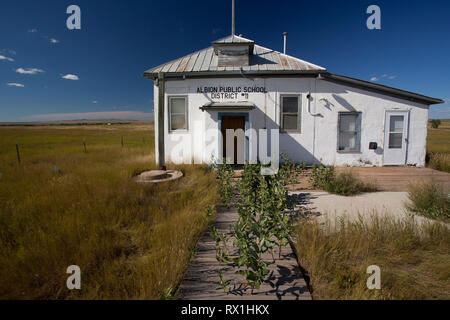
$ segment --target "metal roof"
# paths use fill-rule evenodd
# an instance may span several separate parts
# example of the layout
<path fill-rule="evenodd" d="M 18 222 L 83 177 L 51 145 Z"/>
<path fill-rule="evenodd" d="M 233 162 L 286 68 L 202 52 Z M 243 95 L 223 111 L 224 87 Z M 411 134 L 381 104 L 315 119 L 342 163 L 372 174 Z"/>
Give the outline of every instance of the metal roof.
<path fill-rule="evenodd" d="M 254 41 L 238 36 L 232 35 L 213 42 L 213 44 L 249 43 L 253 47 L 253 54 L 250 55 L 250 61 L 249 66 L 235 67 L 237 66 L 218 67 L 218 57 L 214 52 L 213 46 L 204 49 L 148 70 L 144 72 L 144 77 L 154 80 L 158 77 L 158 73 L 163 72 L 165 77 L 173 78 L 196 77 L 216 77 L 223 76 L 227 77 L 239 75 L 244 76 L 256 76 L 260 75 L 269 76 L 301 76 L 314 77 L 320 74 L 325 77 L 325 80 L 332 81 L 379 92 L 397 97 L 430 105 L 443 103 L 443 100 L 426 96 L 411 92 L 344 76 L 329 73 L 325 68 L 316 65 L 294 57 L 254 44 Z"/>
<path fill-rule="evenodd" d="M 249 39 L 244 38 L 241 36 L 231 35 L 224 38 L 219 39 L 213 42 L 214 43 L 254 43 L 254 41 Z"/>
<path fill-rule="evenodd" d="M 213 46 L 204 49 L 180 58 L 145 71 L 144 76 L 150 78 L 156 78 L 158 73 L 161 72 L 173 75 L 193 74 L 198 73 L 204 75 L 207 73 L 214 73 L 224 71 L 233 71 L 237 72 L 244 71 L 252 71 L 252 73 L 268 73 L 277 71 L 281 73 L 288 72 L 300 72 L 323 71 L 327 69 L 291 56 L 254 44 L 254 48 L 253 53 L 250 57 L 250 61 L 249 66 L 237 67 L 230 66 L 222 67 L 218 67 L 218 57 L 214 52 Z M 213 43 L 255 43 L 251 40 L 234 35 L 223 38 L 216 41 Z"/>

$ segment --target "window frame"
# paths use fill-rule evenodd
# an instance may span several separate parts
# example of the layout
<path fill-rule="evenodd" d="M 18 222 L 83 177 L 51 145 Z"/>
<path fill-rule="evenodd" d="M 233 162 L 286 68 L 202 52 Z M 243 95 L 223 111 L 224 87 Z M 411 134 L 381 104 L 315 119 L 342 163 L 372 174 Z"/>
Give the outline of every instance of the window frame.
<path fill-rule="evenodd" d="M 362 116 L 362 112 L 356 111 L 346 111 L 342 112 L 338 112 L 337 129 L 337 152 L 340 153 L 361 153 L 361 144 Z M 341 117 L 348 115 L 355 115 L 357 116 L 356 121 L 356 145 L 355 149 L 349 150 L 341 150 L 340 147 L 340 138 L 341 132 L 343 133 L 348 132 L 352 132 L 353 131 L 341 131 L 340 126 L 341 121 Z"/>
<path fill-rule="evenodd" d="M 389 117 L 388 140 L 388 149 L 390 150 L 394 149 L 395 150 L 403 149 L 403 142 L 405 134 L 405 115 L 393 114 L 392 113 Z M 392 122 L 392 118 L 395 117 L 401 117 L 402 119 L 402 128 L 401 132 L 395 131 L 391 131 Z M 399 147 L 391 147 L 391 135 L 393 134 L 401 134 L 400 145 Z"/>
<path fill-rule="evenodd" d="M 280 132 L 283 133 L 301 133 L 302 131 L 302 119 L 303 121 L 302 112 L 302 95 L 300 94 L 280 94 Z M 283 112 L 283 104 L 284 100 L 282 100 L 286 97 L 296 97 L 298 100 L 298 109 L 297 113 L 289 112 Z M 297 115 L 297 128 L 295 129 L 285 129 L 284 126 L 283 115 Z"/>
<path fill-rule="evenodd" d="M 189 131 L 189 123 L 188 102 L 188 96 L 186 95 L 172 95 L 168 96 L 168 129 L 169 133 L 176 133 L 180 132 L 184 133 Z M 172 129 L 172 99 L 181 99 L 179 98 L 184 98 L 185 102 L 185 114 L 184 112 L 185 118 L 186 128 L 180 129 Z M 181 113 L 174 113 L 177 115 L 181 115 Z"/>

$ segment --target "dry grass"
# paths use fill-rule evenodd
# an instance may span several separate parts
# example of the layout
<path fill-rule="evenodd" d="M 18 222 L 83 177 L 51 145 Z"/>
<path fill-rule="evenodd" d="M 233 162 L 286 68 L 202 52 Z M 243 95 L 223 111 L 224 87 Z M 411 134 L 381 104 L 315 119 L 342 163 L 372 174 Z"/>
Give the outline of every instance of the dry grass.
<path fill-rule="evenodd" d="M 214 175 L 202 166 L 179 166 L 186 176 L 180 180 L 169 184 L 141 186 L 134 183 L 130 178 L 139 171 L 155 168 L 153 154 L 153 128 L 136 129 L 132 126 L 118 126 L 115 130 L 99 128 L 68 129 L 64 128 L 0 128 L 0 243 L 0 299 L 158 299 L 174 289 L 179 282 L 195 247 L 196 240 L 209 223 L 204 210 L 217 202 L 217 187 Z M 82 291 L 69 291 L 66 287 L 66 267 L 73 264 L 80 266 L 82 273 Z M 17 139 L 21 147 L 22 165 L 17 165 L 14 143 Z M 88 153 L 83 153 L 82 138 L 87 140 Z M 120 141 L 122 134 L 125 139 L 125 148 L 121 147 Z"/>
<path fill-rule="evenodd" d="M 358 194 L 377 191 L 377 186 L 374 182 L 368 183 L 361 180 L 358 174 L 350 170 L 346 170 L 341 172 L 336 172 L 335 168 L 330 166 L 326 167 L 321 165 L 317 167 L 314 167 L 311 173 L 310 179 L 314 187 L 319 188 L 333 194 L 345 196 L 353 196 Z"/>
<path fill-rule="evenodd" d="M 410 184 L 408 187 L 409 198 L 411 203 L 407 205 L 407 209 L 412 212 L 429 218 L 439 220 L 447 223 L 450 222 L 450 192 L 444 190 L 443 186 L 433 181 L 426 182 Z"/>
<path fill-rule="evenodd" d="M 436 129 L 431 128 L 431 125 L 428 126 L 427 145 L 427 153 L 450 153 L 450 120 L 448 119 L 446 120 L 442 120 L 442 124 Z"/>
<path fill-rule="evenodd" d="M 331 193 L 345 196 L 349 196 L 356 195 L 362 193 L 372 192 L 376 192 L 378 188 L 375 183 L 371 183 L 363 182 L 357 174 L 349 170 L 337 173 L 332 181 L 326 186 L 326 190 Z"/>
<path fill-rule="evenodd" d="M 389 217 L 381 217 L 374 215 L 370 220 L 355 222 L 351 222 L 345 219 L 333 224 L 329 221 L 325 226 L 320 224 L 317 220 L 301 220 L 295 231 L 297 253 L 301 264 L 310 278 L 313 299 L 450 299 L 450 232 L 447 227 L 437 223 L 429 223 L 420 227 L 411 220 L 395 220 Z M 381 269 L 381 290 L 367 290 L 366 282 L 369 275 L 366 271 L 369 265 L 378 265 Z"/>
<path fill-rule="evenodd" d="M 427 144 L 427 166 L 434 169 L 450 173 L 450 120 L 442 120 L 442 122 L 438 129 L 433 129 L 430 125 L 428 129 Z"/>
<path fill-rule="evenodd" d="M 450 173 L 450 153 L 432 153 L 427 155 L 427 166 L 433 169 Z"/>

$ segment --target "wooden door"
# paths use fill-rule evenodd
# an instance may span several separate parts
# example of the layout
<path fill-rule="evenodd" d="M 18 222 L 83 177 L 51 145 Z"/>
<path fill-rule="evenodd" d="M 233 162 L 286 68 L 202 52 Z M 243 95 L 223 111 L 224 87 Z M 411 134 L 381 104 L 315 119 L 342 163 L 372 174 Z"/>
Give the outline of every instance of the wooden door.
<path fill-rule="evenodd" d="M 222 116 L 222 128 L 221 128 L 223 140 L 223 158 L 227 158 L 226 145 L 227 145 L 226 140 L 226 130 L 231 129 L 235 130 L 237 129 L 241 129 L 245 132 L 245 116 Z M 245 136 L 239 141 L 235 134 L 233 143 L 234 149 L 234 155 L 233 164 L 245 164 L 243 163 L 238 163 L 238 152 L 241 156 L 240 162 L 244 162 L 241 160 L 245 159 Z"/>

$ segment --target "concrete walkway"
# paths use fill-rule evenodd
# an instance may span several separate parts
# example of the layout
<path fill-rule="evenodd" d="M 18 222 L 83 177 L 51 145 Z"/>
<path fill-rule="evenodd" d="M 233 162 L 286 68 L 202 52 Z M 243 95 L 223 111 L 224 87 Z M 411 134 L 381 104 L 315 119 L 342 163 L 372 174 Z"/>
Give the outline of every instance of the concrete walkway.
<path fill-rule="evenodd" d="M 185 300 L 310 300 L 311 296 L 307 288 L 306 283 L 300 270 L 295 256 L 290 246 L 283 248 L 281 255 L 281 259 L 276 259 L 275 263 L 270 266 L 270 274 L 259 290 L 255 290 L 253 295 L 250 294 L 250 289 L 245 289 L 245 277 L 233 273 L 237 270 L 231 265 L 220 265 L 216 259 L 215 243 L 208 231 L 199 241 L 197 247 L 197 253 L 195 259 L 187 269 L 178 291 L 178 298 Z M 238 216 L 236 209 L 218 209 L 217 218 L 215 225 L 221 233 L 225 233 L 230 234 L 230 227 L 236 223 Z M 219 270 L 222 270 L 223 274 L 225 280 L 232 280 L 232 291 L 226 294 L 219 286 Z M 271 256 L 263 257 L 268 260 L 273 260 Z M 279 256 L 277 251 L 275 259 Z"/>
<path fill-rule="evenodd" d="M 312 191 L 310 192 L 290 192 L 289 196 L 297 205 L 296 209 L 301 211 L 307 215 L 316 216 L 319 221 L 324 222 L 328 220 L 331 224 L 343 217 L 349 218 L 352 221 L 358 220 L 360 216 L 366 219 L 366 221 L 370 221 L 370 217 L 374 214 L 381 216 L 386 216 L 398 219 L 403 219 L 412 217 L 407 211 L 404 204 L 409 202 L 408 192 L 383 192 L 367 193 L 350 197 L 336 195 L 325 192 Z M 421 216 L 413 215 L 416 222 L 420 224 L 434 221 Z"/>

